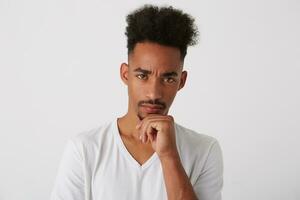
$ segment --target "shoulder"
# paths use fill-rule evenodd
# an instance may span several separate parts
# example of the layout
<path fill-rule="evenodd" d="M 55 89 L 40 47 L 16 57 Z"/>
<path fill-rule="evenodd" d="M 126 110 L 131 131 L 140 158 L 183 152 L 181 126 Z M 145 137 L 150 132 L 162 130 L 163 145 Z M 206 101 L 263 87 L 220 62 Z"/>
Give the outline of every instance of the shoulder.
<path fill-rule="evenodd" d="M 199 168 L 203 169 L 212 163 L 219 163 L 218 165 L 222 163 L 222 151 L 219 143 L 217 139 L 211 136 L 201 133 L 195 131 L 178 124 L 177 123 L 175 127 L 176 133 L 176 141 L 178 150 L 181 158 L 183 162 L 187 165 L 191 165 L 196 164 Z"/>
<path fill-rule="evenodd" d="M 223 164 L 222 151 L 219 143 L 217 139 L 211 136 L 201 133 L 195 131 L 178 124 L 177 123 L 175 127 L 176 133 L 176 140 L 177 146 L 183 165 L 193 184 L 195 184 L 197 179 L 201 175 L 212 172 L 219 178 L 222 178 Z"/>
<path fill-rule="evenodd" d="M 176 138 L 178 142 L 178 145 L 180 145 L 184 147 L 190 148 L 194 150 L 206 151 L 213 147 L 213 146 L 217 144 L 218 146 L 218 140 L 215 138 L 206 134 L 200 133 L 196 131 L 185 127 L 175 122 Z"/>
<path fill-rule="evenodd" d="M 90 151 L 88 152 L 94 151 L 100 147 L 100 146 L 105 144 L 112 136 L 111 132 L 112 132 L 113 125 L 113 121 L 107 121 L 109 122 L 105 122 L 100 125 L 84 131 L 82 131 L 78 133 L 74 136 L 69 139 L 69 142 L 73 143 L 76 147 L 82 151 Z"/>

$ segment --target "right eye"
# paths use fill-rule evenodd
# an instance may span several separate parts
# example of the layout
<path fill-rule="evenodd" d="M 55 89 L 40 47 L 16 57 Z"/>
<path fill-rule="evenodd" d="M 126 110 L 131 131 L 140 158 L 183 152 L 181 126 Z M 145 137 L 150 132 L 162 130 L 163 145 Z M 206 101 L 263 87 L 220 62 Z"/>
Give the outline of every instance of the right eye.
<path fill-rule="evenodd" d="M 144 74 L 140 74 L 136 75 L 136 77 L 142 80 L 146 80 L 147 78 L 148 77 Z"/>

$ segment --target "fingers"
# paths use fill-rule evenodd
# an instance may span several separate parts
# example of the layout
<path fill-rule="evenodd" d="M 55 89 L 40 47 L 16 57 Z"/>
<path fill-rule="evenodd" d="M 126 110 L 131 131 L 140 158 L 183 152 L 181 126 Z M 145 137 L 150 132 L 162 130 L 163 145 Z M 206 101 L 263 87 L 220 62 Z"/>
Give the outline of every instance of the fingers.
<path fill-rule="evenodd" d="M 154 134 L 158 134 L 154 131 L 156 130 L 153 130 L 153 129 L 150 125 L 147 129 L 146 134 L 152 144 L 153 140 L 154 142 Z"/>
<path fill-rule="evenodd" d="M 140 139 L 143 143 L 147 143 L 149 139 L 151 143 L 154 141 L 155 141 L 158 131 L 161 131 L 163 124 L 163 122 L 166 122 L 170 120 L 168 117 L 164 116 L 150 116 L 139 122 L 139 124 L 135 127 L 140 130 L 139 131 L 140 135 Z"/>
<path fill-rule="evenodd" d="M 153 127 L 153 123 L 154 123 L 158 120 L 156 119 L 148 119 L 143 122 L 142 123 L 140 129 L 140 133 L 142 137 L 142 141 L 143 143 L 147 143 L 148 141 L 148 139 L 150 139 L 150 143 L 153 138 L 152 134 L 156 134 L 157 130 L 156 131 Z"/>

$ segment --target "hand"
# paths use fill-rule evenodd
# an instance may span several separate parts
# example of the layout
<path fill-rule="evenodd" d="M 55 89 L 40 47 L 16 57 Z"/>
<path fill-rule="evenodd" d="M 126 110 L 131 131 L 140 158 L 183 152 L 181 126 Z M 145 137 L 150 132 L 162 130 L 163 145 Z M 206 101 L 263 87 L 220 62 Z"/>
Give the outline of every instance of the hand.
<path fill-rule="evenodd" d="M 175 132 L 174 124 L 174 120 L 172 116 L 168 115 L 151 114 L 146 117 L 141 121 L 140 121 L 136 127 L 139 131 L 140 135 L 140 139 L 141 139 L 143 143 L 147 143 L 149 139 L 150 140 L 152 147 L 161 159 L 163 157 L 168 157 L 177 156 L 178 154 L 176 145 Z"/>

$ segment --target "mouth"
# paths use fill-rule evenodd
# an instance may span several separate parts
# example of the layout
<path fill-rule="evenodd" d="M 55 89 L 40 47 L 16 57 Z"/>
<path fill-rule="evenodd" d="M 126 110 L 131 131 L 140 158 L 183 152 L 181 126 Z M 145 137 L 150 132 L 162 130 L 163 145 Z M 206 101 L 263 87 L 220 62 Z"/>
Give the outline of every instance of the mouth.
<path fill-rule="evenodd" d="M 162 106 L 152 105 L 142 105 L 141 108 L 143 111 L 149 114 L 152 113 L 157 114 L 155 113 L 160 113 L 163 109 L 163 107 Z"/>

